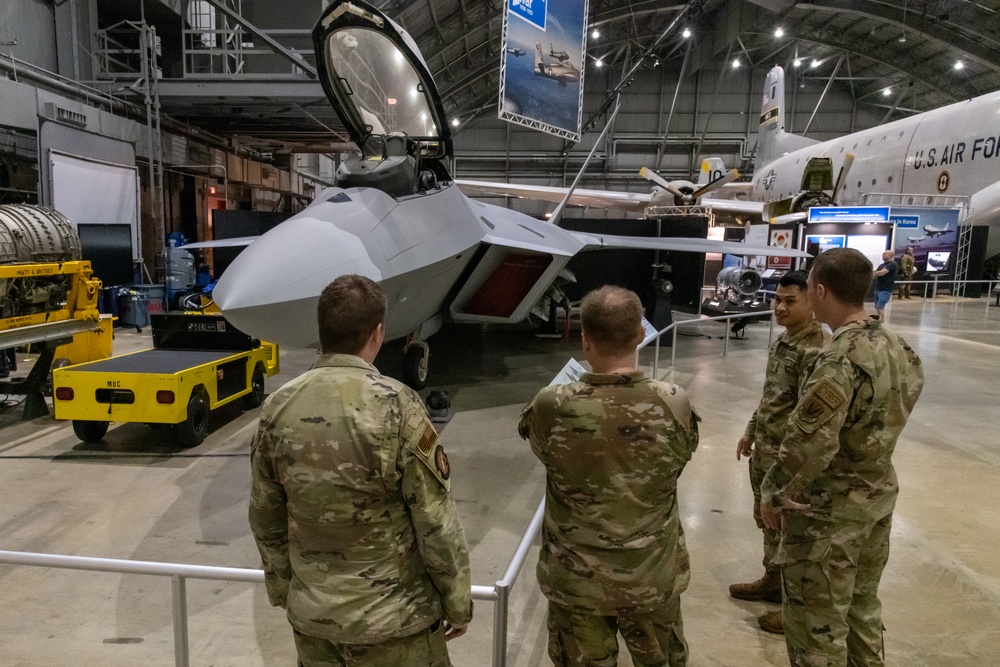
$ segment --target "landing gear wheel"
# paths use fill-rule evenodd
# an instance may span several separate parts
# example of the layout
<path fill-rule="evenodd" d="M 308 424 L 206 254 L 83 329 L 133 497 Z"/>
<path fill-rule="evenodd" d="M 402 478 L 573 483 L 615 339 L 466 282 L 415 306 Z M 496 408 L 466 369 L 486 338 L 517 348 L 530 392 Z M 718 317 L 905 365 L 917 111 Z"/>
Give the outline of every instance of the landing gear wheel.
<path fill-rule="evenodd" d="M 403 382 L 416 391 L 423 389 L 426 385 L 428 373 L 428 362 L 429 354 L 425 343 L 414 343 L 404 352 L 403 367 Z"/>
<path fill-rule="evenodd" d="M 75 435 L 82 441 L 86 443 L 91 444 L 99 442 L 107 432 L 109 427 L 109 422 L 101 421 L 73 420 L 72 424 Z"/>
<path fill-rule="evenodd" d="M 263 403 L 265 394 L 265 377 L 264 372 L 261 366 L 257 365 L 254 370 L 251 380 L 251 392 L 243 397 L 243 404 L 245 409 L 253 409 L 259 406 Z"/>
<path fill-rule="evenodd" d="M 201 393 L 193 393 L 187 407 L 187 419 L 176 426 L 178 438 L 184 448 L 194 447 L 202 443 L 207 434 L 209 411 L 208 402 Z"/>

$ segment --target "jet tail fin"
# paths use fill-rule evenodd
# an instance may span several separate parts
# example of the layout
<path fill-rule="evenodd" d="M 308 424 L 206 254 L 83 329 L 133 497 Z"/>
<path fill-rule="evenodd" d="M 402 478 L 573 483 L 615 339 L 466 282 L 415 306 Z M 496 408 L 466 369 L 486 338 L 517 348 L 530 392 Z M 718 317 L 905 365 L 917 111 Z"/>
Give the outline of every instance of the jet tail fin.
<path fill-rule="evenodd" d="M 722 158 L 716 157 L 710 157 L 704 159 L 701 164 L 701 168 L 699 174 L 696 184 L 700 186 L 705 185 L 724 176 L 726 172 L 725 164 Z"/>
<path fill-rule="evenodd" d="M 782 67 L 776 65 L 768 72 L 765 81 L 755 164 L 755 169 L 759 169 L 786 153 L 818 143 L 817 141 L 790 133 L 785 130 L 785 98 L 784 71 Z"/>
<path fill-rule="evenodd" d="M 535 54 L 535 70 L 541 73 L 544 73 L 544 65 L 542 48 L 540 42 L 536 41 Z"/>

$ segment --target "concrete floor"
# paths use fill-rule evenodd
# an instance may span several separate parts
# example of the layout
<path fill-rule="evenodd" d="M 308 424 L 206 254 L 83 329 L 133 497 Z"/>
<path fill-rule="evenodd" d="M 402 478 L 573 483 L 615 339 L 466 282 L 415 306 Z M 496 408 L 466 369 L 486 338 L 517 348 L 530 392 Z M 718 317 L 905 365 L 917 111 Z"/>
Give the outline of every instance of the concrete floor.
<path fill-rule="evenodd" d="M 942 298 L 890 303 L 888 320 L 922 355 L 928 382 L 894 456 L 902 486 L 893 529 L 893 550 L 882 584 L 889 666 L 942 667 L 1000 664 L 1000 559 L 997 536 L 1000 525 L 1000 387 L 1000 309 Z M 172 444 L 168 432 L 135 425 L 114 426 L 101 445 L 80 444 L 68 425 L 46 418 L 20 424 L 17 408 L 0 411 L 0 549 L 253 568 L 260 563 L 245 519 L 249 485 L 248 446 L 258 411 L 224 410 L 213 418 L 212 433 L 200 447 L 179 452 Z M 764 323 L 749 326 L 747 341 L 731 341 L 728 357 L 721 357 L 723 327 L 705 324 L 702 337 L 681 336 L 677 367 L 664 376 L 686 387 L 703 419 L 701 445 L 680 481 L 680 503 L 692 560 L 692 583 L 682 602 L 692 667 L 788 664 L 782 639 L 759 632 L 754 621 L 765 605 L 731 600 L 725 591 L 729 583 L 754 579 L 760 572 L 760 537 L 750 515 L 751 498 L 745 464 L 735 462 L 735 444 L 760 396 L 769 328 Z M 456 414 L 442 435 L 453 465 L 453 487 L 472 551 L 474 584 L 488 584 L 500 577 L 544 490 L 543 473 L 513 428 L 521 406 L 577 351 L 577 342 L 543 341 L 521 332 L 484 333 L 474 328 L 451 328 L 432 339 L 432 383 L 450 391 Z M 0 666 L 174 665 L 169 581 L 161 578 L 0 566 Z M 268 605 L 262 585 L 188 581 L 192 666 L 294 665 L 294 648 L 284 614 Z M 534 579 L 534 549 L 512 594 L 508 664 L 523 667 L 545 666 L 544 603 Z M 492 605 L 479 602 L 470 634 L 450 645 L 456 666 L 490 664 Z M 271 391 L 310 365 L 312 351 L 282 350 L 282 374 L 267 381 Z M 117 353 L 149 344 L 149 336 L 122 331 L 115 341 Z M 389 371 L 399 357 L 388 351 L 379 363 Z"/>

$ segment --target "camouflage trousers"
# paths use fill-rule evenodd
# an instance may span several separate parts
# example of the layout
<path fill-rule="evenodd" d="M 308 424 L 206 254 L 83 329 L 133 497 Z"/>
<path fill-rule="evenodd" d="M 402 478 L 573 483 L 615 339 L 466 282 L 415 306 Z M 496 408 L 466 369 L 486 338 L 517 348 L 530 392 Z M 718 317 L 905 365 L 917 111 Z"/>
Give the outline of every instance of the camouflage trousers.
<path fill-rule="evenodd" d="M 431 627 L 412 635 L 375 644 L 356 645 L 335 643 L 294 631 L 299 667 L 451 667 L 441 622 L 437 622 Z"/>
<path fill-rule="evenodd" d="M 877 595 L 881 575 L 888 559 L 891 514 L 874 523 L 836 523 L 820 521 L 793 514 L 784 516 L 779 562 L 783 563 L 783 618 L 786 643 L 792 667 L 884 667 L 883 627 L 881 620 L 881 604 Z"/>
<path fill-rule="evenodd" d="M 773 562 L 780 543 L 780 533 L 769 529 L 764 525 L 760 514 L 761 492 L 761 484 L 769 468 L 774 462 L 774 458 L 757 456 L 755 451 L 750 457 L 749 470 L 750 481 L 754 499 L 753 510 L 753 515 L 756 525 L 763 531 L 763 544 L 764 554 L 762 562 L 765 570 L 769 572 L 777 571 L 781 568 Z"/>
<path fill-rule="evenodd" d="M 632 615 L 600 616 L 578 613 L 550 602 L 548 608 L 549 656 L 556 667 L 616 667 L 619 649 L 617 637 L 619 631 L 636 667 L 685 667 L 688 650 L 684 636 L 679 597 L 674 597 L 666 606 L 649 613 Z"/>

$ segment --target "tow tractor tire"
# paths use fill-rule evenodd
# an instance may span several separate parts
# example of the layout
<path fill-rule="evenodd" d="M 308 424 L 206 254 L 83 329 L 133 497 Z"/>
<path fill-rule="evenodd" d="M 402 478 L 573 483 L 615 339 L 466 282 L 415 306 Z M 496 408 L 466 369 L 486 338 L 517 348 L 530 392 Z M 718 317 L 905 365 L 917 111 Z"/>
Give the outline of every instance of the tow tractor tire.
<path fill-rule="evenodd" d="M 251 391 L 243 397 L 243 404 L 246 410 L 253 409 L 260 406 L 263 403 L 265 395 L 265 375 L 262 367 L 258 364 L 254 369 L 251 380 Z"/>
<path fill-rule="evenodd" d="M 109 427 L 109 422 L 103 421 L 73 420 L 72 424 L 75 435 L 82 441 L 90 444 L 99 442 L 107 432 Z"/>
<path fill-rule="evenodd" d="M 404 353 L 402 374 L 404 383 L 418 392 L 426 386 L 428 371 L 428 360 L 423 346 L 417 345 L 413 345 Z"/>
<path fill-rule="evenodd" d="M 184 448 L 194 447 L 202 443 L 207 434 L 208 428 L 209 408 L 207 400 L 202 393 L 197 392 L 192 394 L 187 407 L 187 419 L 176 426 L 179 441 Z"/>

